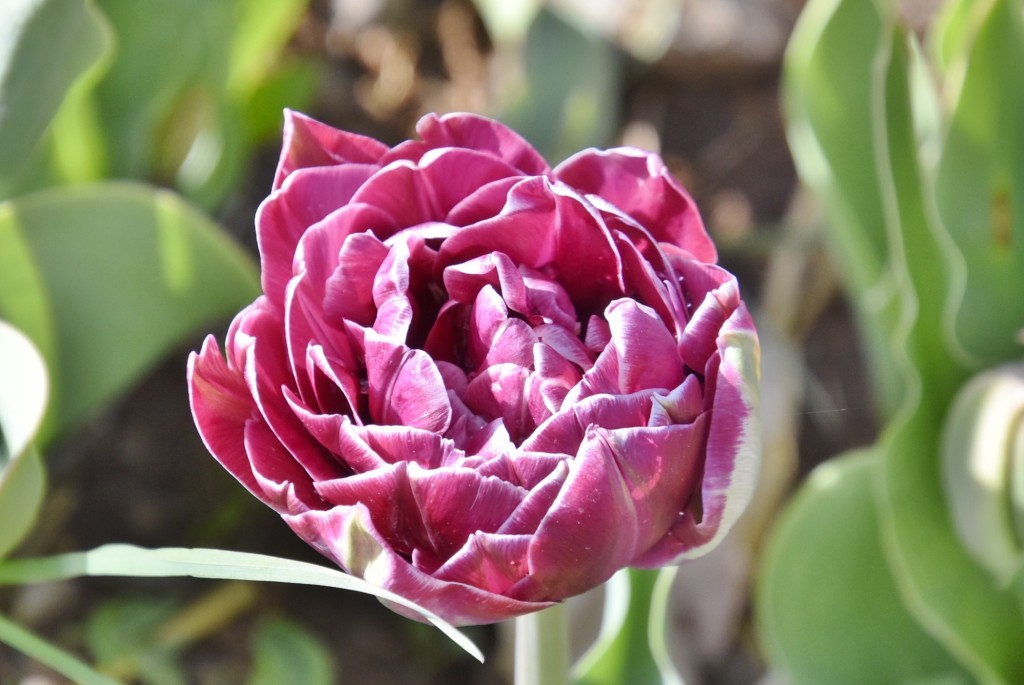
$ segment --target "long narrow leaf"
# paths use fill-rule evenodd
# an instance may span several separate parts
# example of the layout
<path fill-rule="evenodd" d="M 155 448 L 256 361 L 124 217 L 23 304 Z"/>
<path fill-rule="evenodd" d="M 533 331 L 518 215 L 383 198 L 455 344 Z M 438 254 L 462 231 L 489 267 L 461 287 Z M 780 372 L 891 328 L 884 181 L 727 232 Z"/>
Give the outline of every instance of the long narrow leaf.
<path fill-rule="evenodd" d="M 412 601 L 337 570 L 313 564 L 258 554 L 203 548 L 172 548 L 146 549 L 124 544 L 110 544 L 85 552 L 72 553 L 43 558 L 10 560 L 0 565 L 0 585 L 52 581 L 83 576 L 115 576 L 158 577 L 189 576 L 199 578 L 241 580 L 301 584 L 338 588 L 373 595 L 382 600 L 409 608 L 437 627 L 472 656 L 482 662 L 484 656 L 472 641 L 446 621 Z"/>
<path fill-rule="evenodd" d="M 96 671 L 74 656 L 51 644 L 0 615 L 0 642 L 5 643 L 26 655 L 52 668 L 79 685 L 122 685 L 116 681 Z"/>

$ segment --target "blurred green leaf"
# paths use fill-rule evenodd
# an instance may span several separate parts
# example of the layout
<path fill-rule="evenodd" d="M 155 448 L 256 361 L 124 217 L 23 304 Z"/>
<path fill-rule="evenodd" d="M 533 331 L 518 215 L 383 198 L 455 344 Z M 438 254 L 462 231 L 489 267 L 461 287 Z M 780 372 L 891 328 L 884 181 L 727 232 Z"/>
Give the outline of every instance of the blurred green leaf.
<path fill-rule="evenodd" d="M 50 406 L 58 429 L 66 429 L 122 391 L 190 332 L 210 326 L 252 300 L 259 292 L 257 270 L 249 257 L 206 217 L 170 193 L 128 183 L 112 183 L 38 192 L 0 206 L 0 242 L 0 255 L 11 244 L 18 244 L 38 280 L 8 280 L 18 275 L 0 271 L 0 293 L 15 288 L 38 301 L 49 301 L 55 323 L 56 341 L 54 355 L 46 360 L 59 390 Z M 27 314 L 21 309 L 8 310 L 8 299 L 0 299 L 1 314 L 16 324 Z"/>
<path fill-rule="evenodd" d="M 1024 297 L 1006 295 L 1024 292 L 1024 124 L 1024 14 L 1024 4 L 1018 0 L 990 0 L 975 4 L 971 18 L 977 22 L 970 38 L 957 41 L 962 52 L 951 57 L 962 63 L 962 81 L 952 84 L 956 98 L 937 172 L 935 197 L 942 222 L 954 241 L 967 273 L 961 297 L 953 302 L 955 336 L 974 364 L 991 365 L 1020 354 L 1017 333 L 1024 324 Z"/>
<path fill-rule="evenodd" d="M 176 602 L 167 600 L 118 598 L 104 603 L 90 615 L 86 624 L 85 639 L 89 650 L 104 670 L 118 674 L 131 674 L 131 680 L 150 685 L 184 685 L 188 682 L 177 660 L 175 650 L 159 644 L 157 637 L 158 630 L 177 610 Z"/>
<path fill-rule="evenodd" d="M 560 160 L 582 148 L 607 145 L 614 131 L 618 112 L 608 104 L 615 101 L 621 84 L 620 58 L 612 47 L 599 38 L 584 34 L 548 10 L 541 10 L 533 19 L 521 50 L 525 68 L 524 80 L 517 88 L 509 88 L 511 96 L 499 106 L 499 117 L 511 127 L 524 135 L 549 160 Z"/>
<path fill-rule="evenodd" d="M 20 170 L 50 122 L 73 82 L 104 54 L 110 43 L 109 30 L 90 0 L 5 0 L 0 16 L 0 181 Z"/>
<path fill-rule="evenodd" d="M 122 685 L 106 675 L 99 673 L 73 655 L 53 645 L 31 632 L 0 616 L 0 641 L 60 673 L 78 685 Z"/>
<path fill-rule="evenodd" d="M 37 559 L 17 559 L 0 563 L 0 585 L 51 581 L 84 576 L 192 577 L 317 585 L 365 593 L 387 602 L 413 610 L 444 633 L 454 642 L 479 661 L 483 661 L 483 654 L 466 636 L 446 621 L 411 600 L 371 584 L 366 581 L 333 568 L 264 555 L 213 549 L 179 548 L 145 549 L 125 544 L 108 544 L 87 552 L 72 553 Z"/>
<path fill-rule="evenodd" d="M 310 0 L 234 0 L 235 9 L 234 34 L 231 44 L 229 71 L 227 77 L 227 89 L 237 100 L 247 100 L 277 67 L 279 53 L 297 29 L 305 13 Z"/>
<path fill-rule="evenodd" d="M 277 685 L 288 682 L 301 683 L 305 685 L 331 685 L 335 683 L 333 659 L 327 647 L 312 633 L 293 621 L 278 617 L 260 623 L 251 637 L 251 650 L 254 657 L 254 667 L 246 685 Z"/>
<path fill-rule="evenodd" d="M 801 179 L 818 193 L 828 210 L 828 236 L 858 317 L 878 399 L 883 409 L 895 407 L 900 390 L 887 340 L 895 322 L 898 286 L 889 268 L 890 257 L 884 208 L 878 178 L 880 163 L 872 125 L 874 114 L 872 65 L 878 53 L 884 18 L 873 0 L 812 0 L 806 6 L 794 30 L 785 56 L 783 92 L 789 142 Z"/>
<path fill-rule="evenodd" d="M 952 398 L 968 374 L 951 350 L 945 321 L 948 292 L 956 272 L 940 226 L 935 222 L 934 200 L 918 159 L 908 76 L 910 35 L 897 28 L 877 65 L 879 103 L 873 123 L 889 159 L 888 173 L 882 169 L 883 189 L 890 210 L 887 223 L 898 259 L 892 261 L 901 284 L 901 325 L 895 327 L 891 345 L 908 392 L 900 411 L 882 436 L 883 457 L 881 510 L 886 551 L 910 609 L 920 623 L 969 669 L 979 682 L 1024 683 L 1024 654 L 1020 649 L 1020 636 L 1024 634 L 1024 616 L 1015 608 L 1012 596 L 995 588 L 991 578 L 970 559 L 953 530 L 939 475 L 939 434 Z M 989 265 L 978 262 L 971 269 L 986 269 Z"/>
<path fill-rule="evenodd" d="M 968 684 L 968 680 L 950 657 L 917 624 L 905 608 L 883 554 L 872 487 L 880 465 L 876 451 L 858 451 L 831 460 L 814 471 L 780 517 L 767 545 L 757 593 L 759 631 L 770 661 L 791 677 L 793 685 L 894 685 L 906 683 L 941 682 Z"/>
<path fill-rule="evenodd" d="M 42 423 L 48 400 L 49 385 L 44 363 L 38 351 L 25 335 L 0 319 L 0 522 L 0 559 L 19 543 L 34 523 L 43 498 L 45 486 L 45 470 L 33 444 Z"/>
<path fill-rule="evenodd" d="M 628 682 L 632 685 L 683 685 L 683 679 L 675 669 L 665 644 L 666 620 L 665 610 L 669 605 L 669 593 L 677 567 L 667 567 L 658 571 L 630 569 L 619 572 L 605 586 L 605 606 L 601 629 L 596 642 L 583 656 L 573 669 L 574 682 L 578 685 L 617 685 Z"/>

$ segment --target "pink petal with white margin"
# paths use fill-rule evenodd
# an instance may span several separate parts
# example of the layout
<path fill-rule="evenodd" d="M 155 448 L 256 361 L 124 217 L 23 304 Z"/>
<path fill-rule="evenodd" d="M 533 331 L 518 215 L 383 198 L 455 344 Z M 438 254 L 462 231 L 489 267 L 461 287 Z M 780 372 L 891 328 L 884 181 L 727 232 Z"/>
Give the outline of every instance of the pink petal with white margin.
<path fill-rule="evenodd" d="M 387 340 L 370 329 L 366 329 L 364 344 L 368 386 L 370 416 L 374 423 L 385 425 L 398 425 L 418 428 L 443 434 L 450 424 L 452 413 L 443 380 L 433 360 L 422 350 L 414 350 Z"/>
<path fill-rule="evenodd" d="M 686 250 L 699 260 L 710 263 L 717 262 L 717 254 L 714 244 L 708 236 L 694 201 L 682 186 L 676 181 L 658 156 L 635 148 L 619 148 L 608 150 L 584 150 L 564 161 L 554 171 L 554 176 L 583 193 L 599 196 L 642 224 L 657 240 L 674 244 Z"/>
<path fill-rule="evenodd" d="M 374 139 L 334 128 L 293 110 L 286 109 L 284 115 L 283 144 L 273 185 L 277 190 L 291 173 L 302 168 L 340 165 L 347 163 L 376 163 L 388 150 L 387 146 Z"/>
<path fill-rule="evenodd" d="M 511 596 L 523 599 L 551 599 L 572 596 L 600 584 L 662 537 L 687 501 L 696 483 L 700 465 L 703 430 L 702 421 L 693 425 L 609 430 L 593 425 L 588 427 L 575 458 L 569 464 L 569 477 L 541 523 L 531 543 L 529 557 L 530 575 L 508 591 Z"/>
<path fill-rule="evenodd" d="M 261 259 L 261 280 L 264 291 L 275 304 L 280 304 L 284 286 L 293 274 L 293 262 L 300 239 L 309 228 L 351 201 L 353 195 L 374 173 L 375 167 L 364 165 L 348 165 L 329 167 L 317 167 L 299 170 L 288 177 L 282 188 L 274 192 L 260 205 L 256 215 L 257 237 Z M 383 214 L 380 209 L 375 209 L 377 215 Z"/>
<path fill-rule="evenodd" d="M 652 388 L 670 389 L 682 382 L 684 371 L 675 340 L 659 316 L 650 308 L 630 299 L 621 299 L 610 303 L 605 312 L 605 318 L 609 324 L 612 336 L 611 345 L 615 348 L 619 363 L 619 392 L 629 393 Z"/>
<path fill-rule="evenodd" d="M 755 329 L 745 306 L 741 305 L 726 322 L 717 340 L 717 346 L 721 361 L 717 378 L 707 444 L 701 495 L 704 513 L 698 522 L 687 511 L 682 515 L 668 535 L 633 565 L 652 568 L 700 556 L 714 548 L 729 531 L 752 497 L 761 461 L 761 429 L 759 407 L 760 353 Z"/>
<path fill-rule="evenodd" d="M 466 584 L 486 589 L 491 592 L 502 593 L 525 576 L 528 572 L 527 554 L 531 535 L 501 535 L 492 533 L 474 532 L 464 546 L 432 575 L 439 580 Z"/>
<path fill-rule="evenodd" d="M 472 469 L 453 467 L 431 470 L 410 463 L 408 474 L 412 493 L 426 529 L 435 558 L 446 560 L 458 551 L 474 532 L 496 532 L 527 495 L 527 490 L 496 477 L 483 477 Z"/>
<path fill-rule="evenodd" d="M 506 162 L 522 173 L 529 175 L 544 175 L 551 170 L 539 153 L 516 132 L 496 121 L 475 114 L 453 113 L 441 116 L 426 114 L 417 124 L 416 129 L 425 144 L 431 148 L 454 147 L 486 152 Z"/>
<path fill-rule="evenodd" d="M 388 547 L 374 528 L 367 511 L 361 504 L 350 507 L 338 507 L 332 510 L 285 517 L 286 523 L 307 542 L 354 574 L 371 583 L 414 601 L 455 625 L 483 624 L 496 622 L 551 606 L 554 602 L 522 602 L 462 583 L 439 580 L 417 569 Z M 415 620 L 424 620 L 407 608 L 385 602 L 394 611 Z"/>
<path fill-rule="evenodd" d="M 240 373 L 227 365 L 213 336 L 208 336 L 204 341 L 199 353 L 191 353 L 188 360 L 187 378 L 191 409 L 202 440 L 209 451 L 228 471 L 252 493 L 264 502 L 269 503 L 256 480 L 243 446 L 244 427 L 248 419 L 258 415 L 254 402 Z"/>
<path fill-rule="evenodd" d="M 314 489 L 314 482 L 306 470 L 282 444 L 265 423 L 258 419 L 251 419 L 245 424 L 243 444 L 252 468 L 253 475 L 264 495 L 259 497 L 280 514 L 292 514 L 322 508 L 324 503 Z"/>
<path fill-rule="evenodd" d="M 712 354 L 717 350 L 720 344 L 718 338 L 726 321 L 742 306 L 736 281 L 732 279 L 714 291 L 709 292 L 693 313 L 678 343 L 679 354 L 690 369 L 698 372 L 703 370 Z"/>

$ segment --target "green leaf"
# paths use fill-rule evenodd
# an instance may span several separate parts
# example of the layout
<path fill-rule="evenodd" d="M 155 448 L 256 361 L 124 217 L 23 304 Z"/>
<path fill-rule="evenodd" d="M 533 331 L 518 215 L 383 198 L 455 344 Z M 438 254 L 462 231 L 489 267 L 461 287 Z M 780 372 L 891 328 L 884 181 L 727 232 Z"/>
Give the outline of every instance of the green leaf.
<path fill-rule="evenodd" d="M 318 637 L 293 621 L 278 617 L 260 623 L 251 637 L 251 648 L 255 663 L 246 685 L 277 685 L 288 682 L 301 683 L 305 685 L 330 685 L 335 684 L 333 659 L 329 650 Z"/>
<path fill-rule="evenodd" d="M 19 244 L 28 268 L 38 278 L 24 279 L 0 270 L 0 292 L 16 292 L 49 304 L 54 316 L 55 344 L 46 359 L 57 390 L 51 407 L 56 429 L 65 430 L 128 387 L 157 360 L 190 333 L 211 326 L 253 299 L 259 292 L 257 271 L 250 258 L 207 218 L 170 193 L 135 184 L 111 183 L 38 192 L 0 206 L 0 255 L 9 244 Z M 0 298 L 0 313 L 17 325 L 32 311 L 9 309 L 9 299 Z"/>
<path fill-rule="evenodd" d="M 550 160 L 560 160 L 584 147 L 606 145 L 612 136 L 616 120 L 614 109 L 608 106 L 621 84 L 621 65 L 613 48 L 596 37 L 585 35 L 548 10 L 542 10 L 533 18 L 522 48 L 526 78 L 519 89 L 509 88 L 509 99 L 499 107 L 499 117 L 510 126 L 520 132 Z"/>
<path fill-rule="evenodd" d="M 858 451 L 828 461 L 813 472 L 780 517 L 767 544 L 757 592 L 757 618 L 764 647 L 771 662 L 790 676 L 794 685 L 845 685 L 918 683 L 940 678 L 965 685 L 969 682 L 948 654 L 921 629 L 905 608 L 883 555 L 872 484 L 880 465 L 877 451 Z"/>
<path fill-rule="evenodd" d="M 109 30 L 90 0 L 5 0 L 0 16 L 0 181 L 18 171 L 43 134 L 74 81 L 105 53 L 110 43 Z"/>
<path fill-rule="evenodd" d="M 894 253 L 893 268 L 901 287 L 901 321 L 893 330 L 892 347 L 898 371 L 908 391 L 900 410 L 884 433 L 881 445 L 883 463 L 880 500 L 885 549 L 910 612 L 982 683 L 1024 683 L 1024 660 L 1018 636 L 1024 635 L 1024 619 L 1008 592 L 995 588 L 990 577 L 972 561 L 954 533 L 939 474 L 939 437 L 948 406 L 968 373 L 950 347 L 946 323 L 948 294 L 957 274 L 954 255 L 936 217 L 934 201 L 918 158 L 908 75 L 910 33 L 896 29 L 876 64 L 876 143 L 889 162 L 879 170 L 887 207 L 887 224 Z"/>
<path fill-rule="evenodd" d="M 136 677 L 125 679 L 137 680 L 148 685 L 186 685 L 187 679 L 176 657 L 175 649 L 159 644 L 157 638 L 158 629 L 177 611 L 176 602 L 165 600 L 119 598 L 104 603 L 90 615 L 86 625 L 85 639 L 90 651 L 104 670 L 124 678 L 127 673 Z"/>
<path fill-rule="evenodd" d="M 276 67 L 279 53 L 297 29 L 306 11 L 308 0 L 235 0 L 234 36 L 231 46 L 229 72 L 227 78 L 227 89 L 238 100 L 247 100 Z"/>
<path fill-rule="evenodd" d="M 596 642 L 583 656 L 573 669 L 574 682 L 578 685 L 616 685 L 627 681 L 633 685 L 682 685 L 683 680 L 672 664 L 665 642 L 666 615 L 671 587 L 677 568 L 667 567 L 658 571 L 627 569 L 616 574 L 605 586 L 605 605 L 601 629 Z"/>
<path fill-rule="evenodd" d="M 41 460 L 32 445 L 41 426 L 48 399 L 49 385 L 44 363 L 38 351 L 25 335 L 0 319 L 0 522 L 0 559 L 17 545 L 33 525 L 43 498 L 45 486 L 45 472 Z"/>
<path fill-rule="evenodd" d="M 76 657 L 53 645 L 0 615 L 0 641 L 7 644 L 33 659 L 50 667 L 79 685 L 122 685 L 116 681 L 96 671 Z"/>
<path fill-rule="evenodd" d="M 873 136 L 874 109 L 872 66 L 881 43 L 884 19 L 875 2 L 868 0 L 812 0 L 804 7 L 785 54 L 783 92 L 789 142 L 801 179 L 820 196 L 828 213 L 827 235 L 855 307 L 866 348 L 878 401 L 884 410 L 896 406 L 900 390 L 887 340 L 895 321 L 895 305 L 898 287 L 889 268 L 890 255 L 886 227 L 885 209 L 878 185 L 878 152 Z"/>
<path fill-rule="evenodd" d="M 86 552 L 73 553 L 38 559 L 19 559 L 0 563 L 0 585 L 51 581 L 84 576 L 126 576 L 151 577 L 189 576 L 193 577 L 304 584 L 338 588 L 373 595 L 384 601 L 405 607 L 418 613 L 479 661 L 483 661 L 483 654 L 465 635 L 436 615 L 412 601 L 338 570 L 312 564 L 257 554 L 211 549 L 166 548 L 149 550 L 129 545 L 111 544 Z"/>
<path fill-rule="evenodd" d="M 977 18 L 971 40 L 961 40 L 963 53 L 956 55 L 963 78 L 954 85 L 956 98 L 937 172 L 935 196 L 941 220 L 955 244 L 966 271 L 966 282 L 960 285 L 959 297 L 952 303 L 953 327 L 956 339 L 976 366 L 991 365 L 1020 354 L 1017 333 L 1024 324 L 1024 298 L 1006 294 L 1024 292 L 1024 125 L 1024 7 L 1019 0 L 988 0 L 976 4 L 972 18 Z"/>

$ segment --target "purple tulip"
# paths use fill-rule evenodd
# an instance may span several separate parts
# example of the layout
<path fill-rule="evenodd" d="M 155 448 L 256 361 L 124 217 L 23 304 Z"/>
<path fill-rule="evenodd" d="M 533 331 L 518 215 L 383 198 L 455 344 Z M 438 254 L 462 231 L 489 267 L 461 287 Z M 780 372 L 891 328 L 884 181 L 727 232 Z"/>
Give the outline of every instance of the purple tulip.
<path fill-rule="evenodd" d="M 289 111 L 273 192 L 256 215 L 264 294 L 237 316 L 227 335 L 225 357 L 211 336 L 189 360 L 190 398 L 196 423 L 208 449 L 249 491 L 279 513 L 298 535 L 349 572 L 415 601 L 455 624 L 488 623 L 531 612 L 596 586 L 625 566 L 656 567 L 701 555 L 722 539 L 750 498 L 759 464 L 757 335 L 732 275 L 715 265 L 717 254 L 692 200 L 655 155 L 632 148 L 582 151 L 553 169 L 521 137 L 495 121 L 469 114 L 427 115 L 417 125 L 420 138 L 392 148 Z"/>

